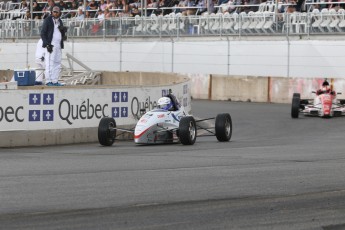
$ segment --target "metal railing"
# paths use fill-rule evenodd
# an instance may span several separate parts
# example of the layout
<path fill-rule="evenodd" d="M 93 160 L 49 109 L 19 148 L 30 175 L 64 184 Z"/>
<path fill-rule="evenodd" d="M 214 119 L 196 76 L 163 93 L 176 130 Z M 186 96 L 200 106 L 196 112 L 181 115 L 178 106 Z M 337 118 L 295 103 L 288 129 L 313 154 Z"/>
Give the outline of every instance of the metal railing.
<path fill-rule="evenodd" d="M 271 12 L 263 12 L 235 13 L 231 14 L 227 13 L 208 14 L 200 16 L 184 16 L 180 13 L 176 14 L 172 13 L 168 15 L 162 16 L 151 15 L 150 17 L 117 17 L 106 19 L 101 21 L 95 18 L 79 21 L 75 19 L 64 19 L 64 24 L 68 29 L 68 37 L 76 38 L 79 37 L 96 37 L 100 38 L 123 37 L 177 37 L 200 36 L 242 36 L 275 35 L 279 36 L 294 35 L 345 35 L 345 10 L 341 9 L 337 11 L 325 9 L 321 11 L 315 10 L 308 13 L 301 13 L 297 12 L 289 14 L 287 13 L 282 14 Z M 22 20 L 24 19 L 12 20 L 7 19 L 5 20 L 0 20 L 0 39 L 16 39 L 39 38 L 43 20 Z"/>

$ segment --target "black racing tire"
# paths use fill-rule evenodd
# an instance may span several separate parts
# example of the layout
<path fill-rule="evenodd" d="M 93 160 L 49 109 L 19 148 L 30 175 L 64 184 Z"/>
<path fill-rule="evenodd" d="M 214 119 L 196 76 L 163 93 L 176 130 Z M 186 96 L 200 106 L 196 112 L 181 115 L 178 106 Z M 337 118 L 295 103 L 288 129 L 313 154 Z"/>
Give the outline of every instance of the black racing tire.
<path fill-rule="evenodd" d="M 182 117 L 179 124 L 179 136 L 180 142 L 184 145 L 192 145 L 195 143 L 197 134 L 197 131 L 195 119 L 191 116 L 185 116 L 187 117 Z"/>
<path fill-rule="evenodd" d="M 230 114 L 226 113 L 222 114 L 218 114 L 216 117 L 215 122 L 215 134 L 218 141 L 222 142 L 226 142 L 230 140 L 232 135 L 232 120 Z"/>
<path fill-rule="evenodd" d="M 294 93 L 293 96 L 292 100 L 291 115 L 292 118 L 297 118 L 299 117 L 300 101 L 300 94 L 298 93 Z"/>
<path fill-rule="evenodd" d="M 98 128 L 98 139 L 100 144 L 104 146 L 110 146 L 114 143 L 116 135 L 116 127 L 116 123 L 114 119 L 113 118 L 105 117 L 101 119 Z"/>

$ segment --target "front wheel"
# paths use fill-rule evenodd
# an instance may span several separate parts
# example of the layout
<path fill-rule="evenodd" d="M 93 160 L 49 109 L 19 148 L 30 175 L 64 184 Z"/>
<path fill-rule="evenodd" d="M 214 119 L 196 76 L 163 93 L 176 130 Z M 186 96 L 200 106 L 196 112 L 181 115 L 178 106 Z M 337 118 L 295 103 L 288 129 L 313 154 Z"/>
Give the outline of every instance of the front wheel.
<path fill-rule="evenodd" d="M 114 143 L 116 135 L 116 127 L 116 123 L 114 119 L 113 118 L 105 117 L 101 119 L 98 128 L 98 139 L 100 144 L 104 146 L 110 146 Z"/>
<path fill-rule="evenodd" d="M 218 114 L 215 120 L 215 134 L 217 139 L 221 142 L 225 142 L 230 140 L 232 135 L 232 120 L 230 114 L 226 113 L 222 114 Z"/>
<path fill-rule="evenodd" d="M 180 142 L 184 145 L 192 145 L 195 143 L 197 134 L 196 123 L 194 118 L 190 116 L 186 116 L 188 117 L 182 117 L 179 124 L 179 130 L 178 130 Z"/>
<path fill-rule="evenodd" d="M 298 118 L 299 114 L 300 104 L 300 94 L 298 93 L 294 93 L 293 96 L 292 100 L 291 115 L 292 118 Z"/>

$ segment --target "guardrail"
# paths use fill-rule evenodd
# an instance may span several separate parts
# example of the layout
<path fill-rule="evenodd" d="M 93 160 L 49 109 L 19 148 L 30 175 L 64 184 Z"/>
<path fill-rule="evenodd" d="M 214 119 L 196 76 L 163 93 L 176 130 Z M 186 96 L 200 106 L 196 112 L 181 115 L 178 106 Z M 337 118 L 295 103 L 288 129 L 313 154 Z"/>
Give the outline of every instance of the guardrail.
<path fill-rule="evenodd" d="M 263 12 L 235 13 L 231 14 L 227 13 L 207 14 L 200 16 L 184 16 L 180 13 L 173 13 L 163 16 L 161 15 L 157 16 L 153 14 L 149 17 L 117 17 L 101 20 L 95 18 L 79 21 L 75 19 L 64 19 L 64 23 L 68 30 L 68 37 L 99 37 L 103 38 L 114 37 L 175 37 L 198 36 L 243 36 L 274 35 L 278 36 L 299 35 L 345 35 L 345 10 L 324 9 L 321 11 L 315 10 L 309 13 L 301 13 L 297 12 L 289 14 L 287 13 L 282 14 L 271 12 Z M 22 39 L 39 37 L 43 20 L 10 20 L 0 20 L 0 39 Z"/>

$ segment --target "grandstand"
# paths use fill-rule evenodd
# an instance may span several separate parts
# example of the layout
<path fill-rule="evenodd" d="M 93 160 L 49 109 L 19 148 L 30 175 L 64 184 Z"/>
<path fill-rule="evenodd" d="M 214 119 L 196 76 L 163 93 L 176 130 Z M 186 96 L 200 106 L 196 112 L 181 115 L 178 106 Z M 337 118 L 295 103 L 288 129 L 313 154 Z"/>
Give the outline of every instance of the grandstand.
<path fill-rule="evenodd" d="M 141 8 L 138 0 L 139 7 L 130 4 L 126 7 L 121 8 L 112 1 L 108 0 L 104 8 L 99 1 L 96 9 L 90 8 L 88 2 L 75 2 L 69 0 L 64 2 L 63 13 L 62 17 L 65 25 L 68 29 L 69 37 L 150 37 L 177 37 L 200 36 L 241 36 L 274 35 L 278 36 L 295 35 L 342 35 L 345 31 L 345 11 L 342 2 L 306 2 L 296 10 L 297 5 L 292 2 L 275 2 L 269 1 L 251 5 L 231 1 L 221 5 L 209 5 L 208 9 L 205 5 L 181 6 L 170 7 L 153 5 Z M 46 1 L 34 2 L 26 2 L 0 1 L 0 39 L 15 39 L 38 38 L 44 17 L 48 10 Z M 97 9 L 105 9 L 107 13 L 104 20 L 97 17 Z M 82 21 L 78 15 L 78 9 L 85 11 Z M 30 5 L 36 3 L 38 11 L 31 10 Z M 195 9 L 195 14 L 184 13 L 189 9 Z M 56 5 L 62 4 L 60 0 Z"/>
<path fill-rule="evenodd" d="M 79 10 L 64 9 L 63 21 L 68 28 L 68 39 L 62 55 L 70 54 L 75 60 L 63 61 L 65 68 L 61 71 L 73 80 L 83 71 L 83 75 L 77 82 L 97 83 L 99 71 L 115 71 L 122 72 L 129 71 L 160 72 L 198 74 L 213 74 L 234 76 L 320 77 L 343 78 L 345 57 L 341 51 L 345 45 L 344 41 L 345 25 L 343 3 L 328 2 L 328 3 L 307 2 L 299 8 L 292 2 L 283 3 L 265 2 L 256 5 L 256 11 L 245 11 L 246 6 L 254 9 L 252 5 L 232 5 L 230 12 L 225 7 L 215 6 L 215 12 L 188 14 L 179 11 L 190 7 L 160 7 L 159 11 L 155 8 L 137 8 L 138 12 L 145 12 L 147 16 L 123 14 L 121 10 L 111 9 L 113 17 L 107 17 L 103 20 L 98 19 L 96 14 L 92 17 L 85 17 L 82 21 L 76 16 Z M 9 2 L 3 2 L 0 24 L 0 46 L 1 70 L 35 67 L 34 54 L 43 20 L 42 18 L 28 19 L 18 13 L 17 3 L 11 7 Z M 89 68 L 77 68 L 75 59 Z M 30 12 L 34 14 L 43 14 L 44 10 Z M 98 29 L 93 25 L 101 23 Z"/>

